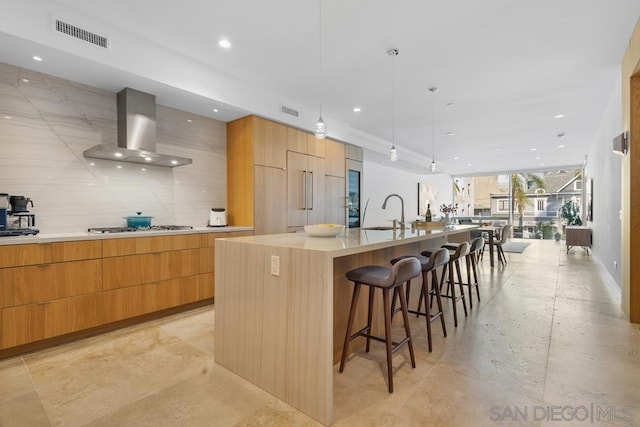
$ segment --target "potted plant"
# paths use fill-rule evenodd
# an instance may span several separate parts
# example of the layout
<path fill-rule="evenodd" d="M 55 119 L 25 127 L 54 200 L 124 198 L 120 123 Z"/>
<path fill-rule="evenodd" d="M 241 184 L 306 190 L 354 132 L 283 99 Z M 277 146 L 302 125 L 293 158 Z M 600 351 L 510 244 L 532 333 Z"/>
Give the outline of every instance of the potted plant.
<path fill-rule="evenodd" d="M 561 216 L 566 222 L 568 226 L 582 226 L 582 221 L 580 217 L 579 211 L 579 207 L 578 203 L 573 201 L 569 200 L 562 205 L 560 210 Z"/>

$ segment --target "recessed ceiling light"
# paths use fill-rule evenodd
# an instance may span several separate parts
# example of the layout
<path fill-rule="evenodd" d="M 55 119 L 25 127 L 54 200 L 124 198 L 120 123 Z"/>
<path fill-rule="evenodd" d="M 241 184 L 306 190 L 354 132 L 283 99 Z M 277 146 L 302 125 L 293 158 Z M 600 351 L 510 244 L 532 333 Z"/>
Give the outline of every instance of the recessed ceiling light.
<path fill-rule="evenodd" d="M 32 59 L 36 61 L 42 61 L 42 58 L 38 56 L 33 56 Z"/>
<path fill-rule="evenodd" d="M 153 160 L 152 159 L 151 157 L 145 157 L 145 161 L 149 162 Z"/>
<path fill-rule="evenodd" d="M 565 145 L 561 144 L 557 146 L 559 147 L 557 148 L 565 148 Z"/>
<path fill-rule="evenodd" d="M 122 169 L 122 166 L 120 165 L 117 166 L 118 169 Z"/>
<path fill-rule="evenodd" d="M 361 108 L 359 107 L 354 107 L 353 109 L 353 113 L 354 112 L 358 113 L 361 112 Z"/>
<path fill-rule="evenodd" d="M 90 162 L 89 165 L 91 166 L 95 166 L 95 163 L 94 162 Z"/>
<path fill-rule="evenodd" d="M 534 159 L 539 160 L 542 158 L 539 156 L 538 156 Z"/>
<path fill-rule="evenodd" d="M 460 157 L 456 156 L 452 158 L 455 160 L 458 160 L 459 158 Z"/>
<path fill-rule="evenodd" d="M 558 118 L 563 118 L 566 116 L 563 114 L 559 114 L 555 115 L 555 118 L 560 119 Z"/>
<path fill-rule="evenodd" d="M 142 168 L 141 171 L 144 172 L 146 171 L 146 168 Z"/>
<path fill-rule="evenodd" d="M 114 153 L 114 156 L 119 158 L 123 156 L 123 154 L 119 152 L 115 152 L 117 153 Z"/>
<path fill-rule="evenodd" d="M 214 108 L 213 111 L 215 113 L 219 112 L 220 111 L 216 108 Z"/>
<path fill-rule="evenodd" d="M 499 148 L 499 147 L 494 150 L 496 151 L 501 151 L 502 149 L 503 148 Z"/>
<path fill-rule="evenodd" d="M 544 166 L 545 164 L 544 163 L 540 163 L 540 166 Z"/>
<path fill-rule="evenodd" d="M 530 151 L 535 151 L 538 149 L 534 148 L 531 148 Z"/>
<path fill-rule="evenodd" d="M 7 115 L 5 115 L 4 118 L 5 119 L 9 120 L 13 118 L 12 117 Z"/>
<path fill-rule="evenodd" d="M 171 164 L 176 165 L 178 164 L 178 161 L 174 160 L 171 160 Z"/>
<path fill-rule="evenodd" d="M 470 163 L 467 164 L 468 168 L 469 167 L 473 165 Z"/>
<path fill-rule="evenodd" d="M 25 83 L 29 83 L 30 81 L 29 79 L 23 78 L 20 80 Z"/>
<path fill-rule="evenodd" d="M 452 131 L 448 132 L 445 134 L 448 136 L 453 136 L 454 134 L 454 132 L 450 132 Z"/>
<path fill-rule="evenodd" d="M 221 39 L 218 44 L 220 45 L 218 46 L 225 48 L 229 48 L 231 47 L 231 43 L 226 39 Z"/>
<path fill-rule="evenodd" d="M 188 123 L 192 123 L 192 119 L 188 119 L 187 121 Z"/>

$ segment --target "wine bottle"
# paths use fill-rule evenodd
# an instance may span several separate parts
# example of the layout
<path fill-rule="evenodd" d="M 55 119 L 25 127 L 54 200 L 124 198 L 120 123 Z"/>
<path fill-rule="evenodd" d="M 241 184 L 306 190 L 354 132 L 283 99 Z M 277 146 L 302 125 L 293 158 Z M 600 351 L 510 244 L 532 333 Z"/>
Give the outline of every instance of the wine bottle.
<path fill-rule="evenodd" d="M 425 216 L 426 222 L 431 222 L 432 220 L 432 214 L 430 208 L 430 204 L 428 204 L 428 205 Z"/>

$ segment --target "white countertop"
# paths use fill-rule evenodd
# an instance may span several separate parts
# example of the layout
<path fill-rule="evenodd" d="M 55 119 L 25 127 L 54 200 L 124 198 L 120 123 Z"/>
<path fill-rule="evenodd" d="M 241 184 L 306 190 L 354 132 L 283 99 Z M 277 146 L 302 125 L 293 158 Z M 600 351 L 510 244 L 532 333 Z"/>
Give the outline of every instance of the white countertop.
<path fill-rule="evenodd" d="M 427 231 L 419 229 L 413 231 L 406 229 L 403 234 L 399 231 L 385 230 L 347 229 L 337 237 L 313 237 L 304 232 L 229 238 L 223 239 L 259 245 L 284 247 L 326 252 L 335 257 L 350 255 L 413 242 L 441 237 L 468 231 L 478 228 L 477 225 L 456 225 L 451 228 Z"/>
<path fill-rule="evenodd" d="M 238 226 L 230 226 L 226 227 L 195 227 L 189 230 L 156 230 L 114 233 L 99 233 L 79 232 L 57 233 L 40 233 L 36 235 L 20 236 L 10 236 L 0 237 L 0 245 L 30 244 L 37 243 L 45 243 L 71 241 L 95 240 L 121 238 L 142 237 L 182 234 L 215 233 L 219 233 L 245 231 L 252 231 L 254 227 Z"/>

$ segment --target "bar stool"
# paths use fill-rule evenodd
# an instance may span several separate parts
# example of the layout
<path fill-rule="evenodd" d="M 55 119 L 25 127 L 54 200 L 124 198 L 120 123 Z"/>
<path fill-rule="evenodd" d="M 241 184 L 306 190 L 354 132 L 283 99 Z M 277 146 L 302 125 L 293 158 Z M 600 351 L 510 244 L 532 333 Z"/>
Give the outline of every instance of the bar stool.
<path fill-rule="evenodd" d="M 469 252 L 469 242 L 461 242 L 454 251 L 449 249 L 450 257 L 448 264 L 448 285 L 446 294 L 441 294 L 442 297 L 449 298 L 452 300 L 452 304 L 454 321 L 454 325 L 456 328 L 458 324 L 457 317 L 457 301 L 462 300 L 465 317 L 468 315 L 464 292 L 462 276 L 459 262 L 460 258 L 466 256 Z M 457 273 L 460 295 L 456 295 L 455 291 L 454 268 Z M 420 253 L 424 256 L 429 256 L 436 251 L 431 251 L 427 250 Z M 444 269 L 440 285 L 441 289 L 444 285 L 445 281 L 445 271 Z"/>
<path fill-rule="evenodd" d="M 480 257 L 480 252 L 484 246 L 484 237 L 477 237 L 471 241 L 469 245 L 469 252 L 465 257 L 467 272 L 467 282 L 462 284 L 469 287 L 469 305 L 472 310 L 473 307 L 472 287 L 475 287 L 478 300 L 480 302 L 480 297 L 478 283 L 478 264 Z M 441 247 L 452 250 L 456 250 L 461 243 L 447 243 Z M 472 273 L 474 281 L 471 279 Z"/>
<path fill-rule="evenodd" d="M 390 268 L 374 265 L 360 267 L 346 273 L 347 279 L 354 282 L 354 288 L 345 337 L 339 372 L 343 372 L 347 355 L 349 343 L 360 335 L 366 337 L 366 352 L 369 352 L 371 338 L 386 343 L 386 352 L 389 393 L 393 392 L 392 354 L 408 343 L 412 367 L 415 368 L 415 360 L 408 319 L 407 304 L 404 292 L 399 292 L 401 308 L 403 314 L 404 326 L 406 337 L 398 343 L 392 342 L 391 331 L 391 312 L 389 291 L 401 287 L 406 282 L 417 277 L 421 274 L 421 264 L 414 256 L 398 262 Z M 371 335 L 372 315 L 375 288 L 381 289 L 383 297 L 385 332 L 384 338 Z M 352 335 L 351 331 L 356 311 L 361 284 L 369 286 L 369 299 L 367 321 L 367 325 Z"/>
<path fill-rule="evenodd" d="M 429 258 L 422 256 L 416 258 L 420 261 L 422 272 L 422 286 L 419 299 L 418 307 L 416 311 L 408 309 L 408 312 L 414 314 L 418 317 L 421 315 L 425 317 L 427 330 L 428 346 L 429 352 L 432 352 L 432 338 L 431 323 L 440 317 L 444 337 L 447 337 L 440 292 L 440 286 L 438 282 L 437 268 L 444 266 L 446 270 L 450 256 L 448 249 L 441 249 L 435 250 Z M 436 297 L 438 312 L 434 313 L 430 312 L 430 304 L 427 300 L 427 295 Z M 392 303 L 392 317 L 398 310 L 395 309 L 395 305 L 398 289 L 395 288 Z M 391 260 L 392 265 L 411 256 L 401 256 Z M 409 301 L 410 285 L 410 281 L 408 281 L 406 287 L 406 301 Z M 429 272 L 432 276 L 431 283 L 431 290 L 428 286 L 428 282 Z M 421 311 L 423 300 L 425 305 L 425 312 Z"/>

